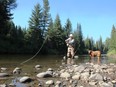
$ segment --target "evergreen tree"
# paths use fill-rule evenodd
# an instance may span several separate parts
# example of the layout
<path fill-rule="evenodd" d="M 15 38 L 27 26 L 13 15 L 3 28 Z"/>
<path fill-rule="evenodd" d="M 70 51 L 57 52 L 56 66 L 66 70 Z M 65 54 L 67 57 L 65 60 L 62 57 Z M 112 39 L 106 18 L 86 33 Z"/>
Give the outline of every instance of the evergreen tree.
<path fill-rule="evenodd" d="M 63 39 L 64 35 L 61 23 L 59 15 L 57 15 L 53 26 L 54 31 L 53 29 L 54 34 L 52 38 L 52 41 L 54 45 L 54 48 L 57 52 L 58 50 L 58 54 L 59 53 L 63 52 L 63 48 L 65 43 L 64 41 L 64 37 Z"/>
<path fill-rule="evenodd" d="M 99 49 L 102 53 L 103 51 L 103 46 L 102 37 L 100 35 L 99 44 Z"/>
<path fill-rule="evenodd" d="M 96 50 L 100 50 L 101 52 L 105 52 L 103 51 L 104 49 L 104 45 L 102 41 L 102 37 L 100 35 L 100 39 L 97 41 L 96 42 L 95 46 Z"/>
<path fill-rule="evenodd" d="M 41 15 L 42 19 L 41 20 L 41 24 L 42 32 L 43 36 L 46 36 L 48 26 L 50 22 L 51 16 L 49 12 L 50 10 L 49 1 L 47 0 L 43 0 L 43 11 Z"/>
<path fill-rule="evenodd" d="M 91 42 L 91 50 L 96 50 L 95 46 L 95 42 L 91 36 L 90 40 Z"/>
<path fill-rule="evenodd" d="M 111 50 L 115 50 L 116 52 L 116 29 L 114 25 L 113 25 L 111 34 L 110 47 Z"/>
<path fill-rule="evenodd" d="M 67 19 L 66 23 L 64 27 L 64 32 L 67 38 L 68 38 L 69 34 L 72 32 L 72 25 L 70 19 Z"/>
<path fill-rule="evenodd" d="M 34 10 L 32 12 L 31 19 L 30 17 L 29 24 L 29 29 L 26 35 L 26 39 L 28 44 L 28 47 L 27 47 L 30 51 L 32 53 L 38 52 L 37 51 L 41 46 L 43 42 L 42 31 L 40 25 L 41 27 L 41 23 L 40 19 L 41 21 L 41 16 L 42 10 L 40 4 L 36 4 L 38 5 L 35 5 Z"/>
<path fill-rule="evenodd" d="M 5 36 L 8 32 L 7 24 L 10 19 L 11 19 L 13 14 L 11 12 L 12 9 L 16 8 L 16 0 L 0 0 L 0 36 L 4 35 L 5 38 Z"/>
<path fill-rule="evenodd" d="M 53 21 L 51 17 L 50 22 L 48 27 L 47 36 L 48 34 L 48 39 L 46 45 L 48 47 L 49 51 L 47 52 L 53 51 L 51 50 L 55 47 L 54 46 L 52 39 L 54 36 Z"/>
<path fill-rule="evenodd" d="M 107 53 L 107 52 L 110 48 L 110 38 L 106 38 L 104 46 L 104 52 Z"/>
<path fill-rule="evenodd" d="M 91 39 L 88 37 L 86 38 L 84 43 L 87 50 L 93 50 L 93 43 L 92 39 Z"/>
<path fill-rule="evenodd" d="M 84 53 L 85 49 L 84 41 L 83 40 L 83 36 L 81 28 L 81 24 L 77 24 L 77 31 L 74 32 L 75 44 L 76 44 L 75 49 L 76 50 L 78 54 L 80 54 Z"/>

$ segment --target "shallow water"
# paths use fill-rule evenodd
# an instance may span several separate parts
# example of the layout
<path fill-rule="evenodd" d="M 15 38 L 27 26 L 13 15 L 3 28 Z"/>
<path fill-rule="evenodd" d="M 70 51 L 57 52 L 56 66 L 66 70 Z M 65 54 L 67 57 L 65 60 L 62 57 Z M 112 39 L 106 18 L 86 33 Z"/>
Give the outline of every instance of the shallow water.
<path fill-rule="evenodd" d="M 45 71 L 49 68 L 53 68 L 54 70 L 60 67 L 58 66 L 61 66 L 63 57 L 62 55 L 49 55 L 45 56 L 43 55 L 41 56 L 39 55 L 32 59 L 24 63 L 23 62 L 29 59 L 30 57 L 31 59 L 33 55 L 0 55 L 0 68 L 3 67 L 7 68 L 7 71 L 5 71 L 12 74 L 13 69 L 17 67 L 21 67 L 23 72 L 18 76 L 12 76 L 12 75 L 6 79 L 2 80 L 4 79 L 1 80 L 0 78 L 0 84 L 5 84 L 3 83 L 10 84 L 11 82 L 14 83 L 18 83 L 16 84 L 17 86 L 15 87 L 26 87 L 25 84 L 21 84 L 15 80 L 17 78 L 15 77 L 20 77 L 26 75 L 30 76 L 34 78 L 35 77 L 37 73 L 44 71 Z M 91 60 L 90 59 L 88 55 L 81 55 L 83 56 L 79 56 L 76 60 L 75 58 L 74 61 L 76 64 L 90 62 L 97 63 L 101 64 L 100 63 L 104 64 L 102 63 L 109 63 L 113 62 L 116 63 L 116 59 L 115 61 L 113 60 L 114 61 L 108 60 L 111 58 L 108 58 L 104 55 L 102 55 L 101 59 L 98 60 L 98 58 L 95 58 Z M 41 70 L 36 72 L 34 68 L 35 65 L 40 65 L 43 67 L 40 69 Z M 22 62 L 23 64 L 21 65 Z"/>

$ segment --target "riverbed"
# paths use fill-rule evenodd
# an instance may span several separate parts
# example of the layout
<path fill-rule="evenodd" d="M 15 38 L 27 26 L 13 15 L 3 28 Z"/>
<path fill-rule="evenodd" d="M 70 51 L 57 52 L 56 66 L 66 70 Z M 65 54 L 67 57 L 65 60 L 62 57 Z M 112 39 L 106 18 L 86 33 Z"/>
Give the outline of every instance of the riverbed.
<path fill-rule="evenodd" d="M 46 55 L 48 56 L 43 55 L 39 55 L 33 58 L 32 59 L 33 55 L 0 55 L 0 68 L 7 68 L 7 71 L 4 71 L 9 73 L 12 75 L 7 78 L 0 78 L 0 84 L 9 84 L 13 81 L 17 81 L 15 80 L 17 76 L 18 77 L 26 75 L 30 76 L 34 78 L 35 77 L 37 73 L 44 71 L 45 71 L 49 68 L 51 68 L 55 70 L 56 70 L 62 65 L 63 59 L 64 56 L 62 55 Z M 89 56 L 87 55 L 81 55 L 74 59 L 75 64 L 81 64 L 89 62 L 92 62 L 96 64 L 104 64 L 113 63 L 111 62 L 116 63 L 116 60 L 112 60 L 112 59 L 107 57 L 106 55 L 102 55 L 102 57 L 98 60 L 99 59 L 95 57 L 94 59 L 90 60 Z M 13 77 L 12 73 L 13 69 L 17 67 L 20 67 L 21 68 L 23 72 L 19 75 L 14 75 Z M 40 71 L 36 71 L 34 67 L 37 65 L 41 65 L 41 67 L 42 67 Z M 19 83 L 18 82 L 19 86 L 16 87 L 26 87 L 26 86 Z M 64 62 L 66 62 L 65 60 Z M 29 59 L 31 60 L 28 60 Z"/>

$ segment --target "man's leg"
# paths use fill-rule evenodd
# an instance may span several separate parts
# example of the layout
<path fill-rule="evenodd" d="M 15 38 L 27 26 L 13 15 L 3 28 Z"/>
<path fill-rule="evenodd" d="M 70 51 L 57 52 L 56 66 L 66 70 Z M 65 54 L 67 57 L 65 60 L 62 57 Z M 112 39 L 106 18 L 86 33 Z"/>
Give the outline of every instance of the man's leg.
<path fill-rule="evenodd" d="M 72 46 L 71 51 L 71 64 L 75 64 L 74 57 L 74 48 Z"/>
<path fill-rule="evenodd" d="M 71 48 L 68 47 L 67 56 L 69 58 L 71 58 Z"/>
<path fill-rule="evenodd" d="M 73 59 L 74 57 L 74 48 L 72 46 L 71 51 L 71 55 Z"/>
<path fill-rule="evenodd" d="M 72 48 L 68 47 L 67 56 L 67 64 L 71 64 L 71 49 Z"/>

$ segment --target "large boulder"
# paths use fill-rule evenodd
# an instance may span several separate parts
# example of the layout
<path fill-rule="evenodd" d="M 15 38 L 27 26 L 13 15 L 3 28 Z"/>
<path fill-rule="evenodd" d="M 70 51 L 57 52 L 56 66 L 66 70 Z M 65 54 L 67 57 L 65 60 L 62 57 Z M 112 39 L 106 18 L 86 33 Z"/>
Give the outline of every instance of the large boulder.
<path fill-rule="evenodd" d="M 45 72 L 42 72 L 36 75 L 38 78 L 42 78 L 51 77 L 53 76 L 51 72 L 49 71 Z"/>
<path fill-rule="evenodd" d="M 0 77 L 6 77 L 10 75 L 7 73 L 0 73 Z"/>
<path fill-rule="evenodd" d="M 29 77 L 27 76 L 23 76 L 25 77 L 21 77 L 19 80 L 19 82 L 23 83 L 30 82 L 33 80 Z"/>

